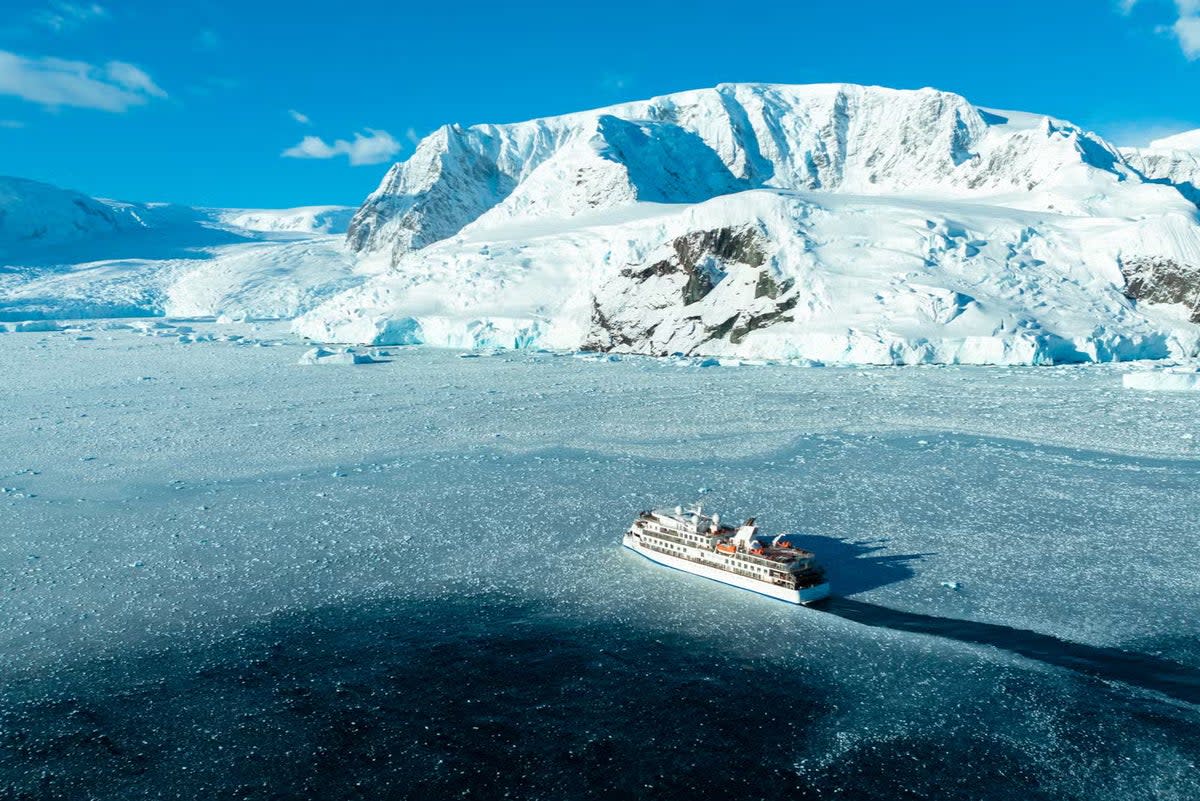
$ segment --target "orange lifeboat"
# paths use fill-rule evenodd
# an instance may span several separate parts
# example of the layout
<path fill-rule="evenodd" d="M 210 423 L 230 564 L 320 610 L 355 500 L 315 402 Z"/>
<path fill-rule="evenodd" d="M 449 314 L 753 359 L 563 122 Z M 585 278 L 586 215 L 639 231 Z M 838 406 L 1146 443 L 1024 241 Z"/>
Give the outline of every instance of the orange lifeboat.
<path fill-rule="evenodd" d="M 716 550 L 722 553 L 731 554 L 736 552 L 736 546 L 728 543 L 719 543 L 715 546 Z"/>
<path fill-rule="evenodd" d="M 779 547 L 784 548 L 791 548 L 791 543 L 787 540 L 783 540 L 778 543 Z"/>

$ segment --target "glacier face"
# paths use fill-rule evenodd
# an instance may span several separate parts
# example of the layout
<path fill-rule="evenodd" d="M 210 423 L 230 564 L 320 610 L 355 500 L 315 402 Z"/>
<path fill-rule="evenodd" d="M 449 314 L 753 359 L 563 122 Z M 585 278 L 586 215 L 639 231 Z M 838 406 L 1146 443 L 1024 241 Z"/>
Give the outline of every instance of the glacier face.
<path fill-rule="evenodd" d="M 728 355 L 861 363 L 1042 363 L 1193 355 L 1198 336 L 1180 297 L 1140 297 L 1126 284 L 1131 264 L 1170 263 L 1184 275 L 1200 263 L 1191 155 L 1119 150 L 1092 133 L 1053 117 L 980 109 L 953 93 L 841 85 L 787 86 L 740 84 L 688 92 L 587 112 L 508 125 L 446 126 L 425 139 L 408 161 L 395 165 L 351 220 L 347 242 L 379 274 L 297 319 L 296 330 L 315 339 L 383 344 L 546 346 L 666 354 Z"/>

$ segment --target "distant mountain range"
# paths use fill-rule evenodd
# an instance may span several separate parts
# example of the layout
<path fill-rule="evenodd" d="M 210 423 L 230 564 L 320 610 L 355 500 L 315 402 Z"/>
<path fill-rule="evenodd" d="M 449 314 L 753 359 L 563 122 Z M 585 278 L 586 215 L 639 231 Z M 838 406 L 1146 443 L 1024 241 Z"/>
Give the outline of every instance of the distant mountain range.
<path fill-rule="evenodd" d="M 342 236 L 354 209 L 332 206 L 276 210 L 198 209 L 171 204 L 133 203 L 98 199 L 30 180 L 0 176 L 0 321 L 115 317 L 232 315 L 267 318 L 292 318 L 332 295 L 360 282 Z"/>
<path fill-rule="evenodd" d="M 1042 115 L 978 108 L 955 94 L 846 85 L 795 86 L 735 84 L 518 124 L 443 127 L 422 141 L 410 159 L 394 166 L 349 222 L 345 244 L 319 291 L 293 306 L 296 331 L 319 340 L 384 344 L 419 343 L 464 347 L 497 345 L 803 359 L 832 363 L 1038 363 L 1194 356 L 1200 341 L 1200 132 L 1172 137 L 1146 149 L 1122 149 L 1069 122 Z M 39 240 L 87 242 L 98 236 L 123 238 L 140 223 L 152 228 L 193 226 L 252 239 L 263 231 L 338 231 L 348 212 L 327 208 L 276 212 L 197 212 L 32 194 L 54 214 L 39 215 L 0 194 L 0 249 L 28 248 Z M 0 315 L 10 304 L 0 279 Z M 314 260 L 305 274 L 315 280 L 321 273 Z"/>

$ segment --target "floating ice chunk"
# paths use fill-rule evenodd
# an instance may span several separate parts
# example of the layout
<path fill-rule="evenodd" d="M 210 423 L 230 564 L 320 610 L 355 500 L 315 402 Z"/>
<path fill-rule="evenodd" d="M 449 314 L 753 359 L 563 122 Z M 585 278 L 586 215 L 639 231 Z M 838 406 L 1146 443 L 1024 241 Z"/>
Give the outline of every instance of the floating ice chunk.
<path fill-rule="evenodd" d="M 1177 391 L 1200 390 L 1200 371 L 1194 368 L 1170 368 L 1127 373 L 1123 376 L 1122 381 L 1124 388 L 1148 391 Z"/>
<path fill-rule="evenodd" d="M 28 320 L 30 321 L 17 322 L 8 324 L 1 329 L 9 332 L 20 333 L 45 332 L 53 332 L 62 330 L 63 326 L 56 322 L 51 320 Z"/>
<path fill-rule="evenodd" d="M 945 588 L 956 591 L 960 589 L 961 585 L 959 581 L 941 581 L 940 585 Z"/>
<path fill-rule="evenodd" d="M 586 361 L 609 362 L 618 362 L 622 360 L 622 357 L 613 353 L 601 353 L 579 352 L 573 354 L 574 358 Z"/>
<path fill-rule="evenodd" d="M 306 365 L 321 364 L 346 364 L 350 365 L 374 363 L 377 361 L 367 354 L 357 352 L 349 348 L 333 351 L 318 347 L 314 347 L 305 352 L 298 360 L 298 364 Z"/>

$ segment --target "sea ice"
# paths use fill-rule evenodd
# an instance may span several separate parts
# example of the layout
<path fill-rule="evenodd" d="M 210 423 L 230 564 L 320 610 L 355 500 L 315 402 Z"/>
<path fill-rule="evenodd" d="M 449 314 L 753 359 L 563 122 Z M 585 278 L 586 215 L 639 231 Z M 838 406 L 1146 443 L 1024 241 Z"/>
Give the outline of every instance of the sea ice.
<path fill-rule="evenodd" d="M 1200 390 L 1200 370 L 1193 368 L 1167 368 L 1125 373 L 1122 378 L 1122 383 L 1125 388 L 1148 391 L 1179 391 Z"/>

